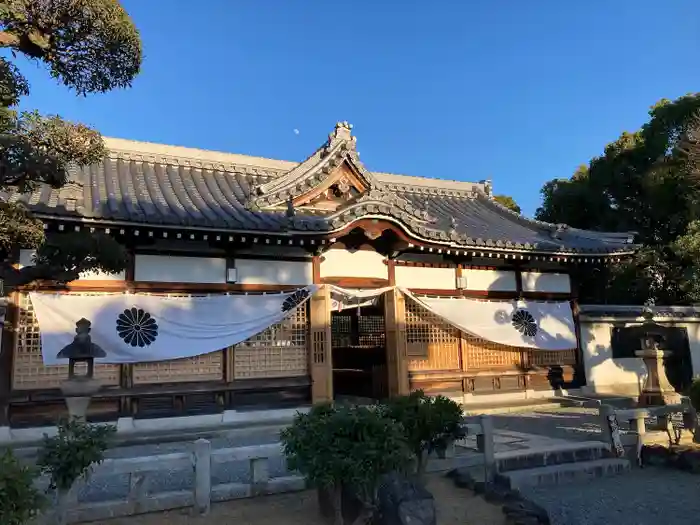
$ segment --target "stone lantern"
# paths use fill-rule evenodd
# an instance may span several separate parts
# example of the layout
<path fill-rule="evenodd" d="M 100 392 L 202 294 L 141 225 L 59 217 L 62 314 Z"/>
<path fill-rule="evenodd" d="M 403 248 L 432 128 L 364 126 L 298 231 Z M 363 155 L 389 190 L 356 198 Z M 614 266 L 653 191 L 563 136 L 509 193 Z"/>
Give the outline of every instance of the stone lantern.
<path fill-rule="evenodd" d="M 94 359 L 106 356 L 105 350 L 90 340 L 91 322 L 83 318 L 76 323 L 76 334 L 72 343 L 66 346 L 57 354 L 57 358 L 69 359 L 69 372 L 68 379 L 61 384 L 61 390 L 65 397 L 70 417 L 84 421 L 91 398 L 99 391 L 102 385 L 100 381 L 94 378 Z M 86 373 L 82 375 L 76 374 L 76 367 L 77 363 L 85 363 L 87 367 Z"/>
<path fill-rule="evenodd" d="M 675 390 L 668 380 L 664 366 L 664 358 L 672 353 L 660 346 L 665 342 L 665 336 L 656 323 L 653 322 L 653 313 L 648 309 L 642 314 L 645 320 L 640 326 L 641 340 L 641 350 L 636 350 L 635 355 L 643 359 L 647 372 L 646 380 L 638 401 L 639 406 L 646 406 L 680 404 L 681 396 Z"/>

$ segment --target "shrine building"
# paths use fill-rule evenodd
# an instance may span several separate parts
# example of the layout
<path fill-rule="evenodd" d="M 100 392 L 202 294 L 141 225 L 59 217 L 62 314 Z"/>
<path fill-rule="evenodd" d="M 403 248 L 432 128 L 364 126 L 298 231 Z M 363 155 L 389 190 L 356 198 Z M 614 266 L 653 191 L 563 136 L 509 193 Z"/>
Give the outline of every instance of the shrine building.
<path fill-rule="evenodd" d="M 75 282 L 18 289 L 9 295 L 0 362 L 0 426 L 19 428 L 52 424 L 66 408 L 59 388 L 68 366 L 56 364 L 56 346 L 73 337 L 78 310 L 92 312 L 93 340 L 107 352 L 95 369 L 104 386 L 89 408 L 92 421 L 113 421 L 121 417 L 156 418 L 305 405 L 333 399 L 378 399 L 416 389 L 445 394 L 464 403 L 546 397 L 558 389 L 584 386 L 575 271 L 585 265 L 608 265 L 635 252 L 631 234 L 594 232 L 540 222 L 516 214 L 494 200 L 490 181 L 462 182 L 447 180 L 463 173 L 445 173 L 443 180 L 370 171 L 360 159 L 350 124 L 337 124 L 322 146 L 301 163 L 118 139 L 105 139 L 109 154 L 100 164 L 70 171 L 69 183 L 59 189 L 42 187 L 30 194 L 13 194 L 44 222 L 47 232 L 103 231 L 128 248 L 130 265 L 120 274 L 88 273 Z M 222 308 L 231 308 L 231 330 L 211 317 Z M 32 265 L 32 251 L 22 250 L 17 263 Z M 212 335 L 181 344 L 177 343 L 205 329 Z M 176 326 L 186 324 L 186 309 L 193 325 L 180 335 Z M 115 328 L 110 307 L 121 313 Z"/>

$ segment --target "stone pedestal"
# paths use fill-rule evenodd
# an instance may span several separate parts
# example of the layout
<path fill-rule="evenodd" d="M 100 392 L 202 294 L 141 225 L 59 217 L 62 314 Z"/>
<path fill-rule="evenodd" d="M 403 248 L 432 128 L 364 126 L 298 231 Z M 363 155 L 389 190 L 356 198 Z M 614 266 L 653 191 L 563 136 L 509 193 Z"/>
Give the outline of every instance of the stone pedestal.
<path fill-rule="evenodd" d="M 643 407 L 650 406 L 677 404 L 681 403 L 681 396 L 675 390 L 668 380 L 664 367 L 663 360 L 671 352 L 653 348 L 650 348 L 639 351 L 635 351 L 635 355 L 643 359 L 647 372 L 646 380 L 643 388 L 638 400 L 638 405 Z"/>
<path fill-rule="evenodd" d="M 70 418 L 85 422 L 86 418 L 86 413 L 93 395 L 97 393 L 102 386 L 102 382 L 93 378 L 81 377 L 76 377 L 64 381 L 61 385 L 61 390 L 64 395 Z"/>

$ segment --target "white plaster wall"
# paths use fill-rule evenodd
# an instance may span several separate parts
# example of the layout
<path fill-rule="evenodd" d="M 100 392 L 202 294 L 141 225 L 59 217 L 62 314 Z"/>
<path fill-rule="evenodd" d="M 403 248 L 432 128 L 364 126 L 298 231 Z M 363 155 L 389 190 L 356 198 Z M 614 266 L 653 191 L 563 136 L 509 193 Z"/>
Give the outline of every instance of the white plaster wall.
<path fill-rule="evenodd" d="M 581 322 L 581 342 L 586 379 L 587 389 L 596 393 L 607 393 L 633 395 L 639 394 L 646 374 L 646 370 L 641 358 L 612 359 L 611 337 L 612 323 L 601 320 L 601 322 Z"/>
<path fill-rule="evenodd" d="M 700 322 L 691 322 L 687 323 L 676 323 L 675 326 L 685 326 L 687 330 L 689 342 L 691 358 L 694 376 L 700 376 Z"/>
<path fill-rule="evenodd" d="M 134 264 L 134 280 L 144 282 L 171 282 L 194 283 L 226 283 L 226 277 L 227 263 L 225 258 L 187 257 L 177 256 L 136 254 Z"/>
<path fill-rule="evenodd" d="M 82 272 L 80 275 L 80 280 L 108 280 L 123 281 L 125 278 L 125 273 L 124 271 L 114 274 L 98 271 L 92 271 L 90 272 Z M 24 249 L 20 250 L 19 259 L 19 267 L 32 266 L 35 250 L 28 250 Z"/>
<path fill-rule="evenodd" d="M 557 273 L 521 272 L 523 291 L 560 293 L 571 293 L 571 286 L 569 274 Z"/>
<path fill-rule="evenodd" d="M 305 285 L 313 283 L 313 273 L 311 261 L 278 261 L 247 259 L 238 259 L 234 261 L 237 272 L 237 283 L 244 284 L 300 285 Z"/>
<path fill-rule="evenodd" d="M 330 249 L 322 255 L 323 259 L 320 265 L 320 277 L 352 277 L 369 278 L 388 279 L 388 267 L 384 261 L 384 256 L 376 252 L 367 250 L 359 250 L 352 252 L 342 249 Z"/>
<path fill-rule="evenodd" d="M 462 269 L 462 275 L 466 280 L 466 290 L 483 291 L 517 291 L 515 272 L 509 271 L 472 269 Z"/>
<path fill-rule="evenodd" d="M 395 273 L 396 285 L 409 288 L 452 290 L 456 289 L 456 272 L 455 268 L 438 268 L 407 266 L 401 266 L 399 265 L 395 267 Z"/>

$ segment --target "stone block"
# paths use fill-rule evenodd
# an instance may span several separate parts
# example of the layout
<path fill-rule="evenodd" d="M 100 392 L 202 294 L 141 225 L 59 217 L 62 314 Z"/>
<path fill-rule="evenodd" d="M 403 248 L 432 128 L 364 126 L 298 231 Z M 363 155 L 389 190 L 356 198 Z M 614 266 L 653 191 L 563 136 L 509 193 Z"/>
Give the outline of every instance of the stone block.
<path fill-rule="evenodd" d="M 378 524 L 383 525 L 436 525 L 435 505 L 433 495 L 417 480 L 404 477 L 394 472 L 383 479 L 378 492 L 379 506 L 379 515 Z"/>

